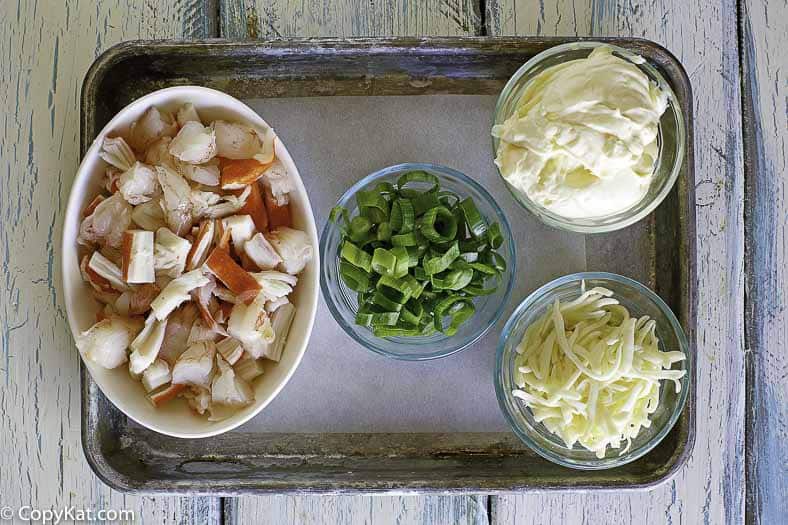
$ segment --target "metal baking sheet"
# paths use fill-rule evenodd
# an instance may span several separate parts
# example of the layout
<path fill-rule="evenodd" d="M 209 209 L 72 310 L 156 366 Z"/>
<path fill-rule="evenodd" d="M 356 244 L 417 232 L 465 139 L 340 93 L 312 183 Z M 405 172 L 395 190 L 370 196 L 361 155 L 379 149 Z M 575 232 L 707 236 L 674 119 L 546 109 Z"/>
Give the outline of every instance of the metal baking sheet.
<path fill-rule="evenodd" d="M 660 68 L 675 90 L 688 118 L 689 153 L 677 187 L 657 211 L 639 224 L 612 234 L 586 236 L 563 233 L 544 226 L 513 202 L 493 168 L 488 134 L 496 95 L 518 66 L 538 52 L 568 39 L 502 38 L 451 38 L 447 39 L 315 39 L 266 42 L 132 42 L 113 47 L 93 64 L 83 84 L 81 133 L 83 152 L 104 124 L 129 101 L 155 89 L 177 84 L 198 84 L 220 89 L 244 100 L 276 128 L 298 164 L 320 228 L 333 202 L 350 184 L 373 170 L 398 162 L 423 161 L 447 164 L 481 180 L 498 199 L 514 229 L 519 265 L 515 289 L 505 315 L 532 290 L 553 277 L 580 270 L 607 270 L 631 276 L 651 286 L 673 307 L 694 344 L 695 311 L 694 210 L 690 86 L 681 65 L 667 51 L 648 41 L 613 39 L 613 43 L 634 49 Z M 667 478 L 684 462 L 694 440 L 694 390 L 679 423 L 656 449 L 631 465 L 608 471 L 584 472 L 561 468 L 534 455 L 508 431 L 497 407 L 492 384 L 495 342 L 501 325 L 460 355 L 429 363 L 405 363 L 386 360 L 362 349 L 340 330 L 321 301 L 313 337 L 301 366 L 278 398 L 253 420 L 233 432 L 205 440 L 181 440 L 159 435 L 131 423 L 104 398 L 83 368 L 83 444 L 88 461 L 100 477 L 119 490 L 150 492 L 227 493 L 497 492 L 528 489 L 648 487 Z"/>

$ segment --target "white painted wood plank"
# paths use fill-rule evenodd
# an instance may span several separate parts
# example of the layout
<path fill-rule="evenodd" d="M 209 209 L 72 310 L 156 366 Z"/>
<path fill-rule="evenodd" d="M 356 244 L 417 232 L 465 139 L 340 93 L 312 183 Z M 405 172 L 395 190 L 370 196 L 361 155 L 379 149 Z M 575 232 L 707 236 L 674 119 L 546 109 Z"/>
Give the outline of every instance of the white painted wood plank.
<path fill-rule="evenodd" d="M 743 1 L 742 24 L 742 42 L 745 127 L 745 169 L 747 184 L 746 212 L 748 281 L 747 314 L 747 376 L 748 388 L 747 469 L 747 512 L 753 523 L 764 524 L 783 522 L 788 518 L 788 414 L 788 316 L 785 306 L 788 278 L 786 267 L 788 236 L 785 219 L 788 202 L 788 95 L 786 80 L 788 72 L 788 4 L 784 1 Z"/>
<path fill-rule="evenodd" d="M 305 496 L 301 497 L 273 496 L 273 497 L 226 499 L 226 522 L 244 524 L 253 522 L 262 525 L 294 524 L 305 525 L 337 524 L 348 525 L 373 524 L 377 525 L 440 524 L 467 525 L 484 525 L 488 523 L 487 498 L 483 496 L 467 497 L 434 496 L 380 497 L 322 496 Z"/>
<path fill-rule="evenodd" d="M 500 523 L 739 523 L 743 518 L 744 487 L 743 456 L 744 452 L 743 251 L 743 181 L 736 1 L 692 1 L 672 0 L 617 2 L 613 0 L 496 0 L 488 2 L 487 19 L 491 35 L 613 35 L 646 37 L 664 45 L 680 58 L 689 74 L 694 92 L 699 280 L 698 343 L 698 417 L 696 447 L 687 467 L 668 483 L 648 492 L 588 494 L 532 494 L 492 499 L 493 521 Z"/>
<path fill-rule="evenodd" d="M 408 35 L 439 35 L 450 36 L 479 34 L 481 27 L 479 2 L 475 0 L 382 0 L 378 1 L 356 0 L 220 0 L 221 18 L 220 24 L 222 36 L 228 38 L 274 38 L 292 36 L 385 36 Z"/>
<path fill-rule="evenodd" d="M 416 2 L 389 0 L 370 2 L 359 0 L 220 0 L 221 35 L 229 38 L 275 38 L 293 36 L 383 36 L 406 35 L 471 35 L 480 33 L 481 23 L 478 3 L 472 0 L 431 0 Z M 385 496 L 359 497 L 278 497 L 244 497 L 225 501 L 227 522 L 242 524 L 251 522 L 315 524 L 322 523 L 435 523 L 478 524 L 487 523 L 487 498 L 458 496 L 392 497 Z"/>
<path fill-rule="evenodd" d="M 60 282 L 60 242 L 62 213 L 79 160 L 79 96 L 83 75 L 94 58 L 112 44 L 128 39 L 205 36 L 214 30 L 204 0 L 186 0 L 164 3 L 141 1 L 106 0 L 102 1 L 0 1 L 0 96 L 3 106 L 0 116 L 0 384 L 0 441 L 4 457 L 0 464 L 0 504 L 15 507 L 29 505 L 40 508 L 132 509 L 138 521 L 160 523 L 177 521 L 187 523 L 219 521 L 220 509 L 219 498 L 132 497 L 110 490 L 92 473 L 84 458 L 80 441 L 80 401 L 79 358 L 65 319 Z"/>

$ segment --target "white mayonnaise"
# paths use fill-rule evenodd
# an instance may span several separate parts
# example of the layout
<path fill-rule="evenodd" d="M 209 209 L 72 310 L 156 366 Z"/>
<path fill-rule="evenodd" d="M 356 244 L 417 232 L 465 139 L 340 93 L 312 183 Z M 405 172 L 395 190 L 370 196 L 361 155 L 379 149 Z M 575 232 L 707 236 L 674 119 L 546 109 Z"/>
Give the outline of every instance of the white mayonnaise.
<path fill-rule="evenodd" d="M 492 134 L 500 139 L 496 162 L 504 178 L 536 203 L 565 218 L 589 218 L 609 215 L 631 208 L 646 195 L 651 182 L 658 154 L 657 140 L 659 119 L 667 108 L 667 95 L 631 62 L 613 55 L 610 47 L 597 47 L 586 59 L 574 60 L 548 68 L 535 77 L 527 86 L 513 114 L 502 124 L 493 127 Z"/>

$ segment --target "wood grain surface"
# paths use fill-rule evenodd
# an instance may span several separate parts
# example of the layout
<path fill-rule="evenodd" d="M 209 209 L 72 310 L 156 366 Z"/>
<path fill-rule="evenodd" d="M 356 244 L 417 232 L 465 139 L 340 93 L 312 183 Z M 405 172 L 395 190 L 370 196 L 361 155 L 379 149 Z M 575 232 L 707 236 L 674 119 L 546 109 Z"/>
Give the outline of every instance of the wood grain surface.
<path fill-rule="evenodd" d="M 0 445 L 3 455 L 0 465 L 0 506 L 58 509 L 67 506 L 88 509 L 133 509 L 137 522 L 158 523 L 176 522 L 195 523 L 220 520 L 219 498 L 151 498 L 123 494 L 110 490 L 91 472 L 81 449 L 79 361 L 63 310 L 60 274 L 60 238 L 64 206 L 79 162 L 79 96 L 83 75 L 94 58 L 109 46 L 124 40 L 140 38 L 203 37 L 213 33 L 202 1 L 182 1 L 169 4 L 150 2 L 128 3 L 122 0 L 86 1 L 0 1 L 0 139 L 0 384 Z"/>
<path fill-rule="evenodd" d="M 788 359 L 786 297 L 788 290 L 786 266 L 788 235 L 785 220 L 788 203 L 788 132 L 788 93 L 786 79 L 788 72 L 788 3 L 779 1 L 746 1 L 741 4 L 744 105 L 745 172 L 747 182 L 745 203 L 747 267 L 747 349 L 748 421 L 746 451 L 748 522 L 761 524 L 784 523 L 788 518 L 788 411 Z"/>
<path fill-rule="evenodd" d="M 736 0 L 666 0 L 618 2 L 611 0 L 431 0 L 170 0 L 165 2 L 104 0 L 99 4 L 86 1 L 0 0 L 0 90 L 4 104 L 0 134 L 0 382 L 0 441 L 6 456 L 0 464 L 0 505 L 134 509 L 139 522 L 328 523 L 510 523 L 737 523 L 745 517 L 745 456 L 747 473 L 746 517 L 753 523 L 779 523 L 788 515 L 786 488 L 788 394 L 785 335 L 786 183 L 786 55 L 788 11 L 784 0 L 742 0 L 739 13 Z M 107 47 L 124 39 L 219 36 L 234 38 L 388 35 L 631 35 L 657 40 L 682 60 L 693 84 L 696 120 L 696 176 L 700 294 L 697 392 L 700 406 L 696 447 L 687 468 L 671 481 L 647 493 L 533 493 L 500 497 L 271 497 L 238 499 L 147 497 L 120 494 L 107 488 L 92 473 L 83 458 L 80 442 L 78 361 L 62 307 L 58 251 L 63 209 L 78 162 L 78 99 L 82 78 L 90 62 Z M 747 230 L 747 350 L 745 390 L 745 222 Z M 745 455 L 745 391 L 748 397 Z"/>

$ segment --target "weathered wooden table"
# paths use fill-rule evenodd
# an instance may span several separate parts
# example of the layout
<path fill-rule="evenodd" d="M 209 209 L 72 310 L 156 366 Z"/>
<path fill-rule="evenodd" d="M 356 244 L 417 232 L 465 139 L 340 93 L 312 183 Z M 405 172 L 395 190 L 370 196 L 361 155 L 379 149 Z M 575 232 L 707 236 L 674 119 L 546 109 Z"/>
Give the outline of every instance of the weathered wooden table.
<path fill-rule="evenodd" d="M 788 71 L 788 7 L 785 0 L 629 0 L 376 0 L 186 0 L 158 1 L 0 0 L 0 295 L 0 506 L 50 508 L 133 509 L 139 522 L 325 523 L 546 523 L 721 523 L 728 522 L 785 523 L 788 518 L 788 367 L 785 312 L 788 196 L 786 78 Z M 683 61 L 693 84 L 696 121 L 696 176 L 700 292 L 699 317 L 698 433 L 694 452 L 687 466 L 672 480 L 649 492 L 601 493 L 527 493 L 501 497 L 266 497 L 237 499 L 129 496 L 109 490 L 94 476 L 83 458 L 80 442 L 78 362 L 62 306 L 58 249 L 63 209 L 78 162 L 79 91 L 86 68 L 101 51 L 122 40 L 145 38 L 285 38 L 289 36 L 469 35 L 615 35 L 645 37 L 665 45 Z"/>

